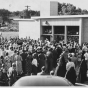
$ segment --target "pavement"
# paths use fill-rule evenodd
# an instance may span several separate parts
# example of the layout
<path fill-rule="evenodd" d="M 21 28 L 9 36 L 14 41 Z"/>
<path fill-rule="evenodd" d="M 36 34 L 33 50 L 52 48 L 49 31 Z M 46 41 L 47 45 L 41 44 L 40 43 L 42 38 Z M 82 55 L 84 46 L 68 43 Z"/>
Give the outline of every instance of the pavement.
<path fill-rule="evenodd" d="M 88 85 L 88 70 L 87 73 L 87 80 L 84 84 Z"/>

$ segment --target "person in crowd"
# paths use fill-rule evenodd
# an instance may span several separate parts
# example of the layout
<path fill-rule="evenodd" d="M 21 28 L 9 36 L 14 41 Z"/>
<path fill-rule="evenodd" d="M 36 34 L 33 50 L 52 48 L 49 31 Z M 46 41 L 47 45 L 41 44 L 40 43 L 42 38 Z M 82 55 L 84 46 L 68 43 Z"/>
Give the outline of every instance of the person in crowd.
<path fill-rule="evenodd" d="M 5 64 L 4 59 L 3 55 L 2 57 L 1 55 L 1 62 L 0 60 L 1 64 Z"/>
<path fill-rule="evenodd" d="M 4 58 L 6 70 L 7 72 L 8 70 L 11 66 L 11 60 L 8 54 L 8 53 L 7 51 L 5 58 Z"/>
<path fill-rule="evenodd" d="M 53 67 L 56 68 L 57 64 L 57 59 L 58 57 L 57 56 L 58 54 L 56 49 L 54 45 L 53 49 L 52 54 L 53 52 Z"/>
<path fill-rule="evenodd" d="M 0 57 L 3 56 L 2 46 L 0 46 Z"/>
<path fill-rule="evenodd" d="M 2 57 L 1 55 L 0 62 L 0 68 L 1 68 L 4 60 L 2 60 L 3 55 Z"/>
<path fill-rule="evenodd" d="M 32 69 L 32 61 L 31 63 L 32 59 L 32 54 L 29 50 L 26 60 L 26 71 L 27 75 L 31 75 Z"/>
<path fill-rule="evenodd" d="M 14 54 L 13 47 L 12 46 L 8 47 L 10 48 L 8 52 L 8 53 L 10 57 Z"/>
<path fill-rule="evenodd" d="M 8 80 L 7 73 L 5 67 L 5 65 L 3 63 L 0 71 L 1 71 L 0 81 L 2 81 L 3 85 L 4 86 L 8 86 Z"/>
<path fill-rule="evenodd" d="M 59 58 L 62 52 L 62 49 L 60 44 L 59 44 L 56 49 L 57 51 L 57 58 Z"/>
<path fill-rule="evenodd" d="M 54 75 L 55 75 L 59 76 L 64 77 L 66 72 L 66 62 L 64 57 L 62 53 L 62 55 L 60 57 L 58 64 L 58 66 L 56 67 Z"/>
<path fill-rule="evenodd" d="M 12 63 L 16 63 L 16 61 L 15 57 L 17 54 L 17 50 L 14 50 L 14 52 L 12 56 L 11 57 L 11 61 Z"/>
<path fill-rule="evenodd" d="M 67 48 L 66 47 L 64 52 L 63 50 L 63 57 L 66 63 L 67 63 L 68 59 L 68 56 L 69 52 Z"/>
<path fill-rule="evenodd" d="M 67 42 L 65 45 L 64 41 L 62 41 L 56 40 L 60 42 L 57 43 L 57 42 L 52 43 L 54 42 L 42 41 L 37 40 L 35 41 L 34 39 L 20 38 L 22 39 L 16 38 L 11 38 L 8 40 L 6 39 L 2 41 L 5 41 L 1 43 L 0 48 L 0 55 L 3 56 L 4 60 L 4 61 L 6 71 L 10 68 L 12 63 L 15 63 L 16 65 L 16 69 L 18 74 L 19 73 L 17 69 L 19 68 L 18 63 L 18 58 L 21 58 L 22 56 L 22 60 L 19 62 L 22 62 L 22 67 L 21 67 L 23 71 L 22 77 L 23 76 L 27 74 L 28 75 L 32 74 L 37 75 L 37 73 L 41 72 L 41 69 L 44 65 L 45 67 L 45 72 L 49 74 L 53 70 L 55 70 L 54 74 L 58 76 L 66 77 L 65 76 L 65 74 L 68 72 L 68 74 L 73 71 L 74 73 L 72 66 L 71 69 L 68 71 L 66 69 L 66 65 L 68 62 L 68 54 L 71 53 L 72 55 L 72 57 L 71 57 L 73 62 L 77 59 L 75 58 L 79 59 L 77 58 L 81 58 L 83 59 L 85 55 L 85 59 L 86 61 L 87 53 L 86 55 L 87 51 L 86 53 L 88 46 L 88 44 L 86 43 L 83 44 L 83 46 L 81 46 L 75 41 L 74 41 L 75 39 L 73 38 L 69 40 L 71 42 Z M 78 68 L 80 67 L 80 76 L 81 80 L 85 80 L 82 78 L 85 78 L 86 70 L 86 66 L 87 62 L 84 66 L 84 63 L 85 61 L 80 59 L 80 61 L 79 66 L 78 64 L 78 62 L 76 63 L 75 64 L 78 65 Z M 3 51 L 11 53 L 8 55 L 6 52 L 5 55 L 3 55 Z M 1 61 L 0 61 L 1 67 L 3 63 L 4 62 L 2 62 L 3 60 Z M 18 56 L 17 52 L 18 53 L 17 51 L 21 52 L 20 53 Z M 79 56 L 79 52 L 81 51 L 81 53 Z M 81 47 L 80 49 L 79 51 L 79 47 Z M 85 67 L 85 71 L 84 71 L 84 67 Z M 78 72 L 77 68 L 76 71 L 77 72 Z M 83 70 L 84 72 L 83 74 L 82 72 Z M 75 55 L 72 54 L 73 52 Z M 3 59 L 1 58 L 0 58 L 0 60 Z M 30 50 L 31 54 L 29 52 Z M 77 66 L 75 66 L 76 69 Z M 13 50 L 12 48 L 13 46 Z M 10 47 L 10 51 L 9 49 Z M 21 57 L 20 55 L 21 53 Z M 32 64 L 32 68 L 31 66 Z M 69 80 L 69 77 L 68 78 Z"/>
<path fill-rule="evenodd" d="M 16 57 L 15 55 L 16 67 L 16 69 L 17 75 L 21 75 L 23 71 L 22 68 L 22 57 L 20 55 L 18 50 Z"/>
<path fill-rule="evenodd" d="M 76 52 L 77 61 L 77 65 L 79 68 L 81 61 L 82 51 L 80 47 L 77 53 Z"/>
<path fill-rule="evenodd" d="M 66 65 L 66 71 L 65 78 L 69 80 L 74 86 L 76 82 L 76 76 L 75 65 L 73 61 L 72 63 L 70 56 L 69 59 Z"/>
<path fill-rule="evenodd" d="M 81 83 L 84 83 L 87 79 L 87 65 L 85 59 L 85 57 L 83 57 L 81 62 L 79 71 L 78 78 Z"/>
<path fill-rule="evenodd" d="M 87 66 L 87 70 L 88 68 L 88 49 L 87 52 L 86 50 L 84 55 Z"/>
<path fill-rule="evenodd" d="M 36 58 L 34 57 L 33 56 L 32 65 L 32 73 L 35 75 L 37 75 L 37 71 L 38 63 Z"/>
<path fill-rule="evenodd" d="M 26 72 L 26 62 L 27 54 L 24 49 L 22 55 L 21 53 L 22 59 L 22 66 L 23 74 L 27 73 Z"/>
<path fill-rule="evenodd" d="M 41 71 L 41 69 L 44 65 L 45 67 L 45 59 L 46 59 L 44 54 L 41 47 L 40 49 L 40 53 L 38 54 L 39 64 L 39 71 Z"/>
<path fill-rule="evenodd" d="M 82 54 L 81 58 L 84 58 L 84 55 L 85 53 L 88 49 L 86 45 L 87 44 L 83 44 L 82 50 Z"/>
<path fill-rule="evenodd" d="M 2 56 L 5 57 L 6 56 L 6 52 L 3 46 L 2 49 Z"/>
<path fill-rule="evenodd" d="M 47 65 L 47 72 L 50 73 L 50 72 L 53 68 L 53 58 L 52 49 L 50 48 L 48 48 L 48 51 L 46 53 Z"/>
<path fill-rule="evenodd" d="M 70 57 L 72 62 L 74 62 L 76 68 L 77 64 L 77 58 L 75 54 L 76 53 L 69 53 L 71 54 Z"/>
<path fill-rule="evenodd" d="M 85 43 L 84 42 L 82 49 L 83 53 L 85 53 L 88 49 Z"/>
<path fill-rule="evenodd" d="M 12 65 L 13 66 L 9 68 L 7 74 L 7 75 L 9 79 L 9 86 L 11 86 L 16 82 L 17 78 L 16 65 L 14 62 Z"/>
<path fill-rule="evenodd" d="M 37 48 L 33 54 L 32 52 L 32 57 L 35 57 L 37 60 L 39 64 L 38 53 Z"/>

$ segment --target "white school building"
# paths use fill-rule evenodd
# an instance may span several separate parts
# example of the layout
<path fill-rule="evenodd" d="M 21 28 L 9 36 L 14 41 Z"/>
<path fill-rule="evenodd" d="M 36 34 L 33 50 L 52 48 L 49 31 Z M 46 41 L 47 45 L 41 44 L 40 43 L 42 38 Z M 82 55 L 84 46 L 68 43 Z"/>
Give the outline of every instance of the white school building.
<path fill-rule="evenodd" d="M 60 15 L 59 17 L 58 12 L 58 2 L 52 1 L 46 3 L 46 8 L 44 3 L 41 3 L 41 6 L 40 17 L 31 17 L 31 19 L 14 19 L 19 21 L 19 38 L 25 38 L 31 36 L 29 37 L 33 39 L 37 39 L 39 38 L 43 40 L 47 38 L 48 39 L 51 41 L 55 40 L 60 41 L 60 40 L 64 40 L 66 44 L 69 40 L 71 40 L 75 41 L 74 40 L 80 44 L 82 44 L 84 42 L 88 42 L 88 15 Z"/>

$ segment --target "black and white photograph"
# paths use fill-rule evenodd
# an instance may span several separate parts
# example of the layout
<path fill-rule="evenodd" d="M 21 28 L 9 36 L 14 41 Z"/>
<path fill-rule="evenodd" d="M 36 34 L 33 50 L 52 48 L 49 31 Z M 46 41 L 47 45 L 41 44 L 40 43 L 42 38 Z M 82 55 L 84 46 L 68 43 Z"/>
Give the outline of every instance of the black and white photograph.
<path fill-rule="evenodd" d="M 0 87 L 19 87 L 23 86 L 30 87 L 32 86 L 37 87 L 49 86 L 56 87 L 64 86 L 68 87 L 69 86 L 76 87 L 80 86 L 83 87 L 87 87 L 88 85 L 88 5 L 87 0 L 0 0 Z"/>

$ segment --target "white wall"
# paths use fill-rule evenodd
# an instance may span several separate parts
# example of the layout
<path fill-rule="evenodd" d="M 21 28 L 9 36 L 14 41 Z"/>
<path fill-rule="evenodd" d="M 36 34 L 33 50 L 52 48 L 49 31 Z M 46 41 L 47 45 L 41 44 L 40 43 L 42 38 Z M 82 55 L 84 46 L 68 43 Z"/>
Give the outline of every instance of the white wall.
<path fill-rule="evenodd" d="M 82 21 L 83 25 L 83 42 L 88 42 L 88 18 L 83 18 L 83 23 Z"/>
<path fill-rule="evenodd" d="M 47 25 L 54 26 L 66 26 L 64 27 L 69 26 L 79 26 L 80 33 L 78 34 L 80 34 L 79 41 L 80 39 L 79 44 L 81 44 L 82 39 L 81 38 L 82 26 L 81 25 L 82 23 L 80 18 L 54 18 L 48 19 L 50 18 L 46 19 L 42 19 L 41 22 L 41 26 L 49 26 Z M 49 24 L 45 24 L 46 20 L 48 23 Z M 42 30 L 42 27 L 41 28 Z M 42 33 L 41 32 L 41 34 L 42 34 Z M 65 40 L 66 40 L 66 39 L 65 38 Z"/>
<path fill-rule="evenodd" d="M 50 1 L 50 16 L 58 16 L 58 1 Z"/>
<path fill-rule="evenodd" d="M 71 26 L 76 25 L 74 26 L 78 25 L 76 26 L 80 25 L 80 19 L 78 18 L 66 18 L 68 19 L 64 18 L 55 18 L 57 19 L 53 18 L 51 19 L 42 19 L 41 25 L 46 25 L 45 22 L 48 21 L 49 25 L 73 25 Z"/>
<path fill-rule="evenodd" d="M 40 22 L 39 21 L 29 20 L 30 21 L 26 20 L 24 21 L 19 21 L 19 38 L 25 38 L 30 36 L 30 38 L 35 39 L 41 38 L 40 37 Z"/>
<path fill-rule="evenodd" d="M 53 1 L 45 0 L 41 0 L 40 3 L 40 16 L 44 16 L 42 17 L 47 16 L 57 16 L 58 14 L 58 1 Z"/>

